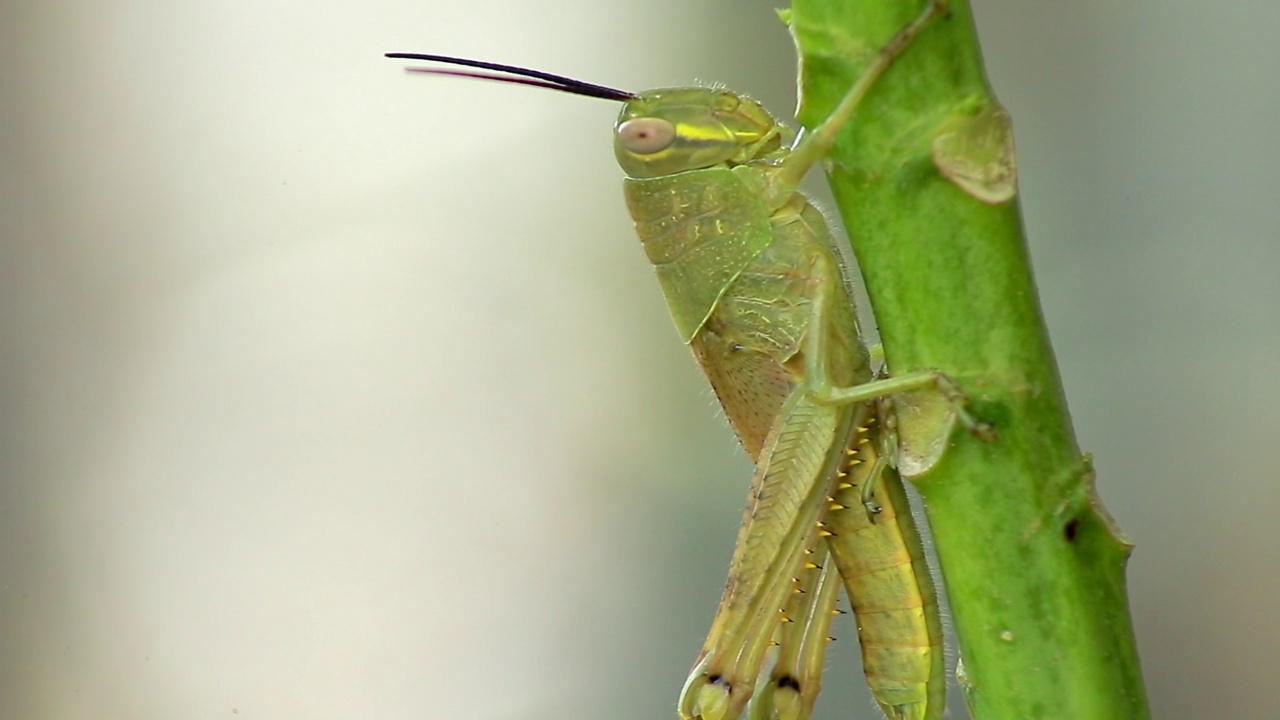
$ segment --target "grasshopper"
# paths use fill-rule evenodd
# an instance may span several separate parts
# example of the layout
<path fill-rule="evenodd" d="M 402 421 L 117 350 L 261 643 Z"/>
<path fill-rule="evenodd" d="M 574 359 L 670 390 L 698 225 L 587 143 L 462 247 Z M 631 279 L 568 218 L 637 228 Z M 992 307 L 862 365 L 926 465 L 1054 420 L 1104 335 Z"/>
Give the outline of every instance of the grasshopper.
<path fill-rule="evenodd" d="M 421 68 L 410 70 L 538 86 L 625 103 L 614 128 L 615 155 L 626 176 L 623 192 L 637 232 L 656 272 L 677 329 L 705 373 L 755 470 L 727 581 L 714 622 L 678 701 L 683 720 L 734 720 L 748 707 L 752 719 L 802 720 L 809 716 L 818 692 L 828 632 L 841 584 L 855 611 L 866 679 L 877 703 L 890 719 L 930 720 L 942 716 L 945 690 L 942 632 L 934 588 L 896 466 L 894 420 L 887 399 L 899 393 L 935 388 L 949 399 L 956 418 L 981 435 L 990 430 L 964 412 L 965 396 L 943 375 L 931 371 L 877 378 L 856 319 L 848 278 L 823 215 L 797 189 L 804 175 L 829 152 L 838 134 L 874 82 L 948 4 L 934 0 L 883 47 L 826 121 L 791 144 L 789 130 L 757 102 L 724 89 L 672 88 L 633 93 L 530 69 L 439 55 L 392 53 L 389 57 L 441 62 L 485 71 Z M 777 654 L 767 678 L 761 682 L 771 647 Z"/>

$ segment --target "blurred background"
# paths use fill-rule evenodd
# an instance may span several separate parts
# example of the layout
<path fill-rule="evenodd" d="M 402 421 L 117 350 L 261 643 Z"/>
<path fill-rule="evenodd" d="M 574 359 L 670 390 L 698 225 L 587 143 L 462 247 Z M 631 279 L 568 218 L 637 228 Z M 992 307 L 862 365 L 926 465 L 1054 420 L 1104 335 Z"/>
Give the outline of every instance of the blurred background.
<path fill-rule="evenodd" d="M 625 213 L 609 140 L 614 104 L 522 88 L 406 75 L 383 51 L 432 51 L 517 63 L 630 89 L 720 81 L 789 116 L 794 106 L 793 51 L 768 2 L 544 3 L 380 0 L 321 2 L 57 1 L 0 5 L 0 719 L 427 718 L 501 720 L 674 718 L 675 698 L 719 598 L 749 470 L 668 315 Z M 1274 717 L 1273 681 L 1280 668 L 1280 522 L 1280 271 L 1277 4 L 977 1 L 975 11 L 993 85 L 1015 119 L 1026 222 L 1043 303 L 1082 447 L 1095 453 L 1103 499 L 1138 546 L 1129 567 L 1131 597 L 1154 714 L 1165 719 Z M 877 718 L 863 690 L 852 627 L 844 625 L 819 718 Z"/>

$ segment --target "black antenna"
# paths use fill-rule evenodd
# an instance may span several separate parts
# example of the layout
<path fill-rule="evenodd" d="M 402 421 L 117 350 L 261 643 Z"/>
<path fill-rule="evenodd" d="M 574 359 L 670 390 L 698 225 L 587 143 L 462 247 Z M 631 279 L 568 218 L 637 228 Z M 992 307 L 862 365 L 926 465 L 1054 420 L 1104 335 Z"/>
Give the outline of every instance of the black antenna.
<path fill-rule="evenodd" d="M 637 97 L 633 93 L 605 86 L 594 84 L 563 76 L 521 67 L 441 55 L 409 53 L 385 53 L 387 58 L 418 60 L 470 67 L 508 74 L 503 75 L 442 69 L 412 67 L 406 68 L 409 72 L 464 77 L 547 88 L 575 94 L 615 101 L 626 101 Z"/>

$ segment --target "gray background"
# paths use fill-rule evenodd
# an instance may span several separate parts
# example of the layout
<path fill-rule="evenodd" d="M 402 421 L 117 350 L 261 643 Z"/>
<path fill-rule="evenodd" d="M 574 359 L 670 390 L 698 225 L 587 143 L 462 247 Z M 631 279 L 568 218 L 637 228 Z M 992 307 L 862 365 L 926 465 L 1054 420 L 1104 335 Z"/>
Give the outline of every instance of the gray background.
<path fill-rule="evenodd" d="M 492 3 L 391 0 L 364 2 L 62 2 L 0 6 L 0 718 L 32 719 L 359 718 L 668 718 L 719 594 L 749 469 L 680 343 L 623 210 L 608 136 L 615 106 L 534 90 L 406 75 L 382 51 L 436 51 L 520 63 L 632 89 L 719 80 L 789 115 L 794 101 L 790 43 L 765 2 Z M 1277 377 L 1280 372 L 1280 141 L 1276 2 L 985 2 L 975 8 L 993 82 L 1016 122 L 1024 208 L 1039 285 L 1082 447 L 1095 453 L 1104 500 L 1139 546 L 1130 565 L 1131 596 L 1153 707 L 1159 718 L 1273 718 L 1280 606 Z M 847 624 L 829 669 L 822 718 L 871 718 Z"/>

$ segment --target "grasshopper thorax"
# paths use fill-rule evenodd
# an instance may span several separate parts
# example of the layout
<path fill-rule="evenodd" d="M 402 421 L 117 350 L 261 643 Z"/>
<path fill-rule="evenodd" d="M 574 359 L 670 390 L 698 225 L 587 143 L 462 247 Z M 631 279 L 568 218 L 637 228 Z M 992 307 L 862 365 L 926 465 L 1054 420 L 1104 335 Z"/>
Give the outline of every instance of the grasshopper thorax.
<path fill-rule="evenodd" d="M 737 165 L 776 150 L 781 146 L 784 127 L 756 101 L 722 89 L 700 88 L 670 88 L 644 92 L 626 101 L 615 126 L 615 155 L 624 172 L 632 178 L 654 178 L 723 164 Z"/>

